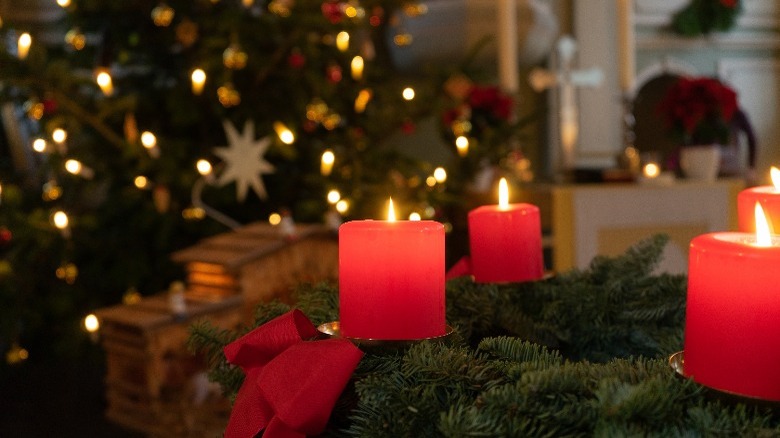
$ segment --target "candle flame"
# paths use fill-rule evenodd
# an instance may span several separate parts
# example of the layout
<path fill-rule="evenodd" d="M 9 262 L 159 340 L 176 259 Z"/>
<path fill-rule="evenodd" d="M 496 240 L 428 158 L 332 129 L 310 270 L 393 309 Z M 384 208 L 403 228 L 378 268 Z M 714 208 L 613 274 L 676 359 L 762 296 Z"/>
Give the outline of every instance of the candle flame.
<path fill-rule="evenodd" d="M 764 247 L 768 247 L 772 246 L 772 242 L 769 224 L 765 214 L 761 205 L 757 202 L 755 206 L 756 234 L 756 246 Z"/>
<path fill-rule="evenodd" d="M 774 166 L 772 166 L 770 170 L 770 174 L 772 182 L 776 190 L 780 191 L 780 169 Z"/>
<path fill-rule="evenodd" d="M 390 222 L 394 222 L 396 221 L 396 217 L 393 204 L 392 198 L 389 198 L 388 217 L 388 221 Z"/>
<path fill-rule="evenodd" d="M 508 186 L 507 182 L 505 178 L 501 178 L 499 184 L 499 202 L 498 204 L 500 209 L 507 209 L 509 204 L 509 197 Z"/>

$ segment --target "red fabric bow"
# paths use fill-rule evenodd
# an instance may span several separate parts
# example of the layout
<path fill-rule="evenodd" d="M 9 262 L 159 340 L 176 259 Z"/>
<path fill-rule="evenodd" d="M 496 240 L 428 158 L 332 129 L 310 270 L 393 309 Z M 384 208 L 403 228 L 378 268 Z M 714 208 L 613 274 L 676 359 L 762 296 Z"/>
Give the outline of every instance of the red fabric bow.
<path fill-rule="evenodd" d="M 445 276 L 445 280 L 449 280 L 455 278 L 463 276 L 471 275 L 472 273 L 470 258 L 469 256 L 464 256 L 450 268 L 447 272 Z"/>
<path fill-rule="evenodd" d="M 343 339 L 332 339 L 317 341 L 305 341 L 318 336 L 318 331 L 300 310 L 293 310 L 257 328 L 228 345 L 223 350 L 228 362 L 241 367 L 246 375 L 244 382 L 238 393 L 225 433 L 225 438 L 253 437 L 265 428 L 264 438 L 297 438 L 320 434 L 325 428 L 334 405 L 363 355 L 350 341 Z"/>

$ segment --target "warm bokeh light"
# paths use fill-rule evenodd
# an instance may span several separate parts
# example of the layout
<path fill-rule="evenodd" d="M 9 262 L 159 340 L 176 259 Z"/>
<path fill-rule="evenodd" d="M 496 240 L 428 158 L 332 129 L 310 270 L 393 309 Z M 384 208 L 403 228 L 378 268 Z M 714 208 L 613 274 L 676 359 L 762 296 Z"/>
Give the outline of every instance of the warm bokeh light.
<path fill-rule="evenodd" d="M 110 96 L 113 92 L 113 86 L 112 79 L 109 73 L 105 71 L 100 71 L 96 77 L 96 81 L 101 90 L 106 96 Z"/>
<path fill-rule="evenodd" d="M 331 174 L 332 170 L 335 160 L 335 155 L 332 150 L 328 149 L 328 150 L 324 151 L 321 157 L 321 173 L 323 176 L 327 176 Z"/>
<path fill-rule="evenodd" d="M 410 87 L 407 87 L 402 91 L 402 95 L 405 100 L 410 101 L 414 99 L 416 94 L 414 89 Z"/>
<path fill-rule="evenodd" d="M 434 187 L 435 186 L 437 182 L 435 177 L 433 176 L 428 176 L 426 179 L 426 185 L 430 187 Z"/>
<path fill-rule="evenodd" d="M 509 193 L 508 186 L 507 182 L 505 178 L 501 178 L 499 182 L 498 199 L 499 197 L 499 209 L 507 209 L 509 205 Z"/>
<path fill-rule="evenodd" d="M 360 56 L 355 56 L 351 62 L 351 74 L 353 79 L 357 81 L 361 80 L 363 76 L 364 64 L 364 59 Z"/>
<path fill-rule="evenodd" d="M 365 111 L 367 105 L 372 98 L 372 94 L 371 90 L 367 89 L 362 89 L 358 94 L 355 100 L 354 108 L 356 113 L 361 113 Z"/>
<path fill-rule="evenodd" d="M 196 163 L 196 168 L 201 175 L 204 176 L 209 175 L 211 174 L 213 169 L 211 164 L 208 160 L 204 159 L 199 159 Z"/>
<path fill-rule="evenodd" d="M 28 55 L 30 47 L 31 47 L 32 39 L 31 35 L 26 32 L 20 35 L 18 39 L 17 48 L 17 55 L 19 59 L 24 60 Z"/>
<path fill-rule="evenodd" d="M 438 167 L 433 171 L 433 176 L 437 183 L 442 183 L 446 182 L 447 178 L 447 174 L 446 170 L 442 167 Z"/>
<path fill-rule="evenodd" d="M 64 166 L 67 171 L 72 174 L 77 175 L 81 173 L 83 168 L 83 165 L 77 160 L 73 159 L 69 159 L 65 162 Z"/>
<path fill-rule="evenodd" d="M 140 175 L 134 178 L 134 185 L 139 189 L 144 189 L 148 188 L 149 184 L 148 178 L 144 176 Z"/>
<path fill-rule="evenodd" d="M 654 178 L 660 175 L 660 169 L 658 165 L 654 163 L 649 163 L 644 166 L 643 171 L 644 176 L 648 178 Z"/>
<path fill-rule="evenodd" d="M 62 7 L 64 8 L 70 6 L 71 2 L 70 0 L 57 0 L 57 4 Z"/>
<path fill-rule="evenodd" d="M 281 215 L 278 213 L 271 213 L 269 216 L 268 221 L 270 225 L 275 226 L 280 224 L 282 219 Z"/>
<path fill-rule="evenodd" d="M 336 203 L 336 210 L 341 214 L 345 214 L 349 209 L 349 202 L 343 199 Z"/>
<path fill-rule="evenodd" d="M 55 227 L 61 230 L 67 228 L 69 223 L 69 219 L 66 213 L 62 211 L 56 211 L 52 216 L 52 221 Z"/>
<path fill-rule="evenodd" d="M 757 202 L 755 206 L 756 230 L 756 246 L 765 247 L 771 247 L 772 245 L 771 232 L 768 220 L 759 202 Z"/>
<path fill-rule="evenodd" d="M 295 142 L 295 137 L 293 133 L 283 122 L 277 121 L 273 123 L 273 127 L 279 138 L 282 142 L 289 145 Z"/>
<path fill-rule="evenodd" d="M 145 148 L 150 149 L 156 146 L 157 142 L 156 136 L 151 132 L 149 131 L 145 131 L 141 134 L 140 138 L 142 144 Z"/>
<path fill-rule="evenodd" d="M 191 73 L 192 90 L 193 94 L 198 95 L 202 93 L 205 84 L 206 78 L 206 73 L 201 68 L 197 68 Z"/>
<path fill-rule="evenodd" d="M 86 330 L 91 333 L 94 333 L 98 331 L 100 327 L 99 321 L 96 315 L 90 314 L 84 318 L 83 323 Z"/>
<path fill-rule="evenodd" d="M 409 216 L 409 220 L 412 221 L 419 221 L 421 220 L 421 216 L 420 214 L 416 212 L 412 212 Z"/>
<path fill-rule="evenodd" d="M 67 133 L 64 129 L 58 128 L 52 132 L 52 139 L 57 143 L 64 143 L 67 139 Z"/>
<path fill-rule="evenodd" d="M 334 189 L 335 190 L 330 190 L 327 195 L 327 199 L 330 204 L 334 204 L 338 203 L 341 199 L 341 195 L 339 191 Z"/>
<path fill-rule="evenodd" d="M 34 150 L 39 153 L 44 153 L 47 149 L 47 145 L 45 140 L 41 138 L 38 138 L 33 141 L 32 145 L 33 149 Z"/>
<path fill-rule="evenodd" d="M 469 146 L 469 141 L 467 137 L 461 135 L 456 138 L 455 143 L 459 156 L 464 157 L 468 154 Z"/>
<path fill-rule="evenodd" d="M 339 51 L 344 52 L 348 50 L 349 46 L 350 37 L 349 33 L 345 31 L 342 31 L 337 34 L 336 39 L 336 46 Z"/>

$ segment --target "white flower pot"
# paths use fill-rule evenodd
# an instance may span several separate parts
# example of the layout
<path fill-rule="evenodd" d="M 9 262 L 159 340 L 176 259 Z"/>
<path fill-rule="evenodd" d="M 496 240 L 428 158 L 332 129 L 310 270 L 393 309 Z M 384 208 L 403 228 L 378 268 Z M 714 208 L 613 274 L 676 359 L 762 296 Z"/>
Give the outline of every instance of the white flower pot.
<path fill-rule="evenodd" d="M 717 177 L 720 169 L 721 155 L 721 149 L 719 145 L 715 144 L 707 145 L 687 146 L 680 149 L 680 167 L 685 177 L 692 180 L 709 181 L 714 181 Z"/>

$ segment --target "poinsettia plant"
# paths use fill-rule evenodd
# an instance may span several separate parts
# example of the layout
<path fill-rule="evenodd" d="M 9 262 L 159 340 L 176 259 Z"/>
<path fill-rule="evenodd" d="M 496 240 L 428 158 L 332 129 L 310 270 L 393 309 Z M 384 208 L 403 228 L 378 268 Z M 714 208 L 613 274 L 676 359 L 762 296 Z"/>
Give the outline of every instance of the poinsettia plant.
<path fill-rule="evenodd" d="M 658 114 L 662 117 L 670 134 L 679 141 L 681 145 L 699 145 L 716 143 L 726 144 L 729 137 L 732 120 L 738 109 L 737 94 L 733 89 L 717 79 L 709 77 L 682 77 L 669 88 L 657 108 Z"/>

